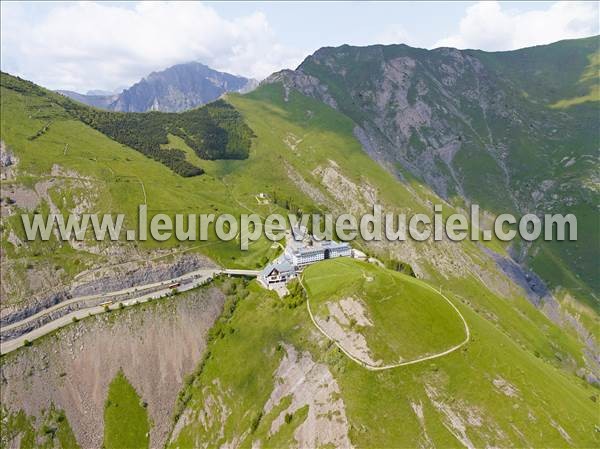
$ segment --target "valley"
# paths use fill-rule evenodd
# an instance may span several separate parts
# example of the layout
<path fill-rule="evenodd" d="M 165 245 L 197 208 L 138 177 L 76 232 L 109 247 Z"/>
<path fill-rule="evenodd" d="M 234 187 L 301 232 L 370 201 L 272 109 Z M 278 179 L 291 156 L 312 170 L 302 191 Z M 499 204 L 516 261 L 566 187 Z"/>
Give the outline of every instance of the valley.
<path fill-rule="evenodd" d="M 597 261 L 596 119 L 598 102 L 588 95 L 587 73 L 598 37 L 502 53 L 442 49 L 427 51 L 404 46 L 342 47 L 320 49 L 296 70 L 274 74 L 249 94 L 230 93 L 213 103 L 181 113 L 127 113 L 95 110 L 12 75 L 1 73 L 2 143 L 0 346 L 2 413 L 1 447 L 166 447 L 170 448 L 391 447 L 598 447 L 599 359 Z M 351 245 L 379 264 L 343 257 L 309 265 L 281 297 L 252 278 L 281 254 L 282 248 L 263 236 L 242 252 L 238 240 L 222 241 L 211 233 L 208 241 L 95 241 L 90 234 L 79 240 L 27 241 L 19 215 L 59 213 L 121 213 L 134 218 L 140 203 L 154 213 L 270 214 L 367 213 L 375 203 L 394 213 L 432 213 L 435 204 L 444 204 L 444 215 L 463 210 L 478 201 L 489 219 L 505 207 L 510 211 L 567 210 L 577 212 L 583 239 L 577 242 L 425 241 L 385 242 L 354 240 Z M 568 50 L 576 63 L 560 78 L 553 69 Z M 505 74 L 505 59 L 516 69 Z M 526 166 L 537 172 L 527 181 Z"/>

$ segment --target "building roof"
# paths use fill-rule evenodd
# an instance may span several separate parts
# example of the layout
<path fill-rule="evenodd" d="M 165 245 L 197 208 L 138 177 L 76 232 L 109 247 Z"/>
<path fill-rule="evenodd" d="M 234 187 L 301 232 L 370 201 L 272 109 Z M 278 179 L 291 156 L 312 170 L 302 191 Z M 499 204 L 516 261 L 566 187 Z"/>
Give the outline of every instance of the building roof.
<path fill-rule="evenodd" d="M 261 271 L 260 276 L 265 277 L 269 276 L 274 269 L 281 273 L 291 272 L 295 271 L 292 265 L 286 262 L 277 262 L 268 265 Z"/>
<path fill-rule="evenodd" d="M 312 246 L 300 245 L 292 245 L 291 252 L 295 255 L 303 255 L 317 253 L 325 251 L 327 249 L 332 249 L 339 250 L 350 249 L 350 245 L 346 242 L 324 241 L 318 241 L 314 242 Z"/>

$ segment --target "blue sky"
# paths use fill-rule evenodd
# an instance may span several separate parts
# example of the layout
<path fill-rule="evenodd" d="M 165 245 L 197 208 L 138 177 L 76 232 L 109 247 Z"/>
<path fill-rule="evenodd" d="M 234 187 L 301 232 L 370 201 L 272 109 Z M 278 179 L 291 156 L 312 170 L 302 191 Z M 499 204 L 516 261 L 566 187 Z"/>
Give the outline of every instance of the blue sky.
<path fill-rule="evenodd" d="M 477 2 L 342 2 L 332 2 L 266 2 L 262 3 L 250 2 L 215 2 L 210 4 L 225 17 L 233 18 L 241 13 L 246 14 L 256 11 L 264 12 L 273 28 L 285 44 L 291 46 L 304 46 L 309 49 L 317 49 L 323 46 L 335 46 L 345 44 L 363 45 L 377 43 L 377 37 L 387 29 L 402 29 L 415 46 L 429 47 L 455 31 L 467 8 Z M 503 4 L 506 10 L 522 12 L 534 9 L 543 9 L 545 3 L 547 8 L 552 2 L 507 3 Z"/>
<path fill-rule="evenodd" d="M 112 89 L 129 85 L 154 70 L 159 70 L 176 63 L 198 60 L 220 70 L 260 79 L 277 70 L 295 67 L 306 56 L 322 46 L 383 44 L 400 43 L 427 48 L 450 46 L 488 50 L 507 50 L 599 33 L 598 3 L 528 2 L 225 2 L 148 3 L 130 2 L 77 3 L 55 2 L 1 2 L 2 69 L 52 88 L 66 88 L 85 92 L 90 89 Z"/>

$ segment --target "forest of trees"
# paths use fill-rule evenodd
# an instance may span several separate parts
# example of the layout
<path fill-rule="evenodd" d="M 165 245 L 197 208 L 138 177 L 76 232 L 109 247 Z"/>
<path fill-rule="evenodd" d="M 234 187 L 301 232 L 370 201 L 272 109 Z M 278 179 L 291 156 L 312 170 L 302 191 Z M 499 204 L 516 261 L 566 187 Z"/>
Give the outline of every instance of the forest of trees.
<path fill-rule="evenodd" d="M 186 177 L 201 175 L 205 171 L 187 161 L 185 152 L 179 149 L 163 148 L 168 142 L 168 133 L 182 138 L 191 149 L 202 159 L 208 160 L 229 159 L 244 159 L 248 157 L 253 133 L 235 108 L 223 100 L 219 100 L 201 107 L 180 113 L 151 112 L 141 113 L 132 113 L 105 111 L 81 104 L 61 95 L 51 92 L 25 80 L 2 73 L 2 85 L 13 90 L 45 97 L 64 108 L 71 116 L 78 119 L 118 142 L 134 149 L 153 159 L 159 161 L 180 175 Z"/>
<path fill-rule="evenodd" d="M 195 176 L 203 173 L 202 169 L 185 160 L 185 153 L 180 150 L 161 148 L 161 145 L 168 144 L 168 133 L 181 137 L 185 142 L 200 158 L 208 160 L 227 159 L 244 159 L 248 157 L 253 134 L 240 115 L 232 106 L 221 100 L 202 107 L 180 113 L 151 112 L 143 113 L 131 113 L 103 111 L 71 103 L 67 110 L 85 123 L 117 141 L 139 151 L 148 156 L 161 162 L 182 176 Z"/>

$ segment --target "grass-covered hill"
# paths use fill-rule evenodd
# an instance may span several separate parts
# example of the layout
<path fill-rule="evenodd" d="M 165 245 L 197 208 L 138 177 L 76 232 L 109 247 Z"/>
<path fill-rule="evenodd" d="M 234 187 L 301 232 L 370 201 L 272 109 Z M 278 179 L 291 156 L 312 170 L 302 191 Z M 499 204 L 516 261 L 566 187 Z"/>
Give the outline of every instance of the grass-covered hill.
<path fill-rule="evenodd" d="M 379 269 L 373 264 L 346 259 L 337 259 L 308 267 L 303 274 L 303 283 L 308 293 L 310 307 L 316 323 L 325 333 L 359 361 L 372 368 L 379 368 L 409 362 L 443 353 L 467 341 L 467 331 L 461 317 L 441 294 L 427 284 L 412 277 L 392 271 Z"/>
<path fill-rule="evenodd" d="M 511 251 L 516 260 L 531 267 L 553 287 L 569 287 L 572 292 L 587 290 L 597 297 L 600 290 L 597 262 L 600 242 L 596 207 L 600 199 L 598 191 L 599 87 L 600 36 L 505 52 L 488 52 L 447 48 L 427 50 L 401 45 L 323 48 L 305 59 L 296 71 L 284 71 L 273 75 L 267 82 L 283 82 L 287 89 L 295 89 L 329 104 L 352 119 L 356 126 L 355 132 L 371 155 L 401 177 L 409 173 L 428 185 L 441 196 L 457 205 L 479 204 L 491 214 L 509 213 L 562 214 L 574 213 L 578 219 L 579 241 L 570 243 L 514 244 Z"/>
<path fill-rule="evenodd" d="M 319 265 L 315 265 L 305 274 L 309 294 L 282 300 L 253 284 L 237 291 L 238 300 L 232 312 L 225 315 L 213 332 L 208 354 L 180 394 L 169 444 L 171 448 L 236 446 L 242 448 L 320 447 L 395 448 L 418 447 L 593 447 L 599 443 L 594 428 L 597 415 L 597 389 L 554 367 L 514 340 L 504 328 L 496 323 L 470 303 L 453 294 L 447 294 L 464 316 L 472 331 L 472 339 L 467 345 L 445 356 L 426 362 L 379 371 L 369 370 L 352 360 L 313 326 L 305 301 L 315 301 L 310 285 L 321 285 Z M 410 337 L 396 342 L 399 353 L 421 345 L 421 351 L 431 329 L 427 325 L 413 328 Z M 363 269 L 377 279 L 399 276 L 384 269 L 364 266 L 358 262 L 344 263 L 343 269 L 359 276 Z M 406 297 L 406 316 L 419 312 Z M 450 313 L 444 327 L 451 328 L 454 318 Z M 403 329 L 388 330 L 390 338 Z M 528 331 L 543 339 L 537 328 Z M 348 282 L 359 282 L 354 276 Z"/>
<path fill-rule="evenodd" d="M 349 358 L 313 324 L 306 304 L 327 303 L 328 291 L 318 289 L 319 265 L 306 271 L 307 294 L 297 285 L 292 296 L 282 300 L 253 283 L 231 287 L 223 314 L 211 332 L 206 354 L 182 389 L 177 404 L 167 412 L 173 417 L 170 447 L 217 447 L 224 443 L 250 448 L 255 441 L 263 447 L 317 446 L 358 447 L 480 447 L 486 445 L 504 447 L 590 447 L 598 444 L 594 427 L 598 396 L 594 330 L 599 325 L 597 312 L 565 294 L 533 304 L 530 291 L 524 290 L 498 266 L 497 260 L 509 262 L 505 246 L 494 241 L 484 244 L 443 242 L 373 244 L 357 241 L 352 244 L 396 267 L 411 267 L 419 281 L 373 266 L 347 265 L 346 283 L 363 293 L 369 316 L 382 327 L 358 329 L 383 357 L 406 357 L 447 348 L 437 327 L 431 329 L 430 319 L 444 327 L 449 346 L 465 339 L 461 320 L 434 290 L 441 290 L 469 324 L 471 340 L 446 356 L 390 370 L 370 371 Z M 2 180 L 2 309 L 19 310 L 46 293 L 85 280 L 119 275 L 133 264 L 175 260 L 183 254 L 202 253 L 223 266 L 254 268 L 278 254 L 269 241 L 260 240 L 241 253 L 238 241 L 178 242 L 119 242 L 101 245 L 87 239 L 83 242 L 25 242 L 18 214 L 36 211 L 121 212 L 134 218 L 138 204 L 147 203 L 150 213 L 255 213 L 313 211 L 364 212 L 376 201 L 391 212 L 432 213 L 432 204 L 440 202 L 440 196 L 408 173 L 402 182 L 371 159 L 354 135 L 355 122 L 330 106 L 279 84 L 269 84 L 247 95 L 230 95 L 224 100 L 254 133 L 247 159 L 202 160 L 180 134 L 169 131 L 164 146 L 183 150 L 186 161 L 205 170 L 203 176 L 181 177 L 165 166 L 89 125 L 51 97 L 1 86 L 2 125 L 0 129 L 3 151 L 11 154 L 10 176 Z M 142 436 L 151 425 L 132 391 L 141 394 L 140 379 L 126 375 L 127 381 L 116 379 L 112 391 L 127 393 L 123 407 L 134 406 L 135 435 Z M 411 338 L 392 325 L 387 314 L 405 322 Z M 56 404 L 70 422 L 78 411 Z M 267 204 L 256 199 L 264 191 L 273 199 Z M 389 308 L 376 300 L 388 297 L 396 307 Z M 107 408 L 107 420 L 115 423 L 115 409 Z M 438 305 L 434 308 L 415 308 L 427 300 Z M 446 214 L 456 209 L 448 203 Z M 114 437 L 114 427 L 104 434 Z M 141 375 L 156 375 L 151 369 Z"/>
<path fill-rule="evenodd" d="M 2 87 L 29 96 L 36 96 L 43 99 L 45 108 L 35 112 L 38 119 L 48 119 L 47 123 L 28 139 L 35 140 L 45 133 L 52 124 L 53 114 L 45 114 L 44 110 L 53 106 L 64 111 L 68 115 L 94 128 L 117 142 L 128 146 L 164 164 L 178 174 L 185 177 L 200 175 L 204 170 L 186 160 L 185 152 L 179 148 L 164 147 L 169 144 L 168 134 L 180 137 L 201 159 L 211 160 L 222 159 L 247 159 L 251 142 L 252 132 L 239 115 L 230 105 L 222 101 L 215 101 L 209 105 L 178 114 L 158 112 L 136 113 L 127 113 L 111 112 L 86 106 L 55 93 L 46 90 L 27 81 L 2 73 L 0 78 Z"/>
<path fill-rule="evenodd" d="M 172 261 L 180 255 L 201 252 L 220 264 L 229 266 L 254 267 L 274 255 L 270 242 L 258 241 L 246 252 L 239 252 L 239 241 L 220 242 L 211 233 L 209 242 L 194 241 L 179 243 L 174 238 L 167 242 L 96 242 L 89 236 L 84 243 L 60 242 L 52 235 L 50 242 L 26 242 L 19 213 L 86 212 L 126 214 L 126 227 L 135 228 L 138 204 L 146 204 L 150 214 L 165 213 L 173 216 L 177 213 L 229 213 L 239 215 L 243 210 L 228 185 L 227 175 L 243 163 L 243 159 L 222 159 L 202 158 L 190 145 L 204 146 L 203 116 L 219 121 L 218 133 L 227 133 L 226 143 L 233 145 L 232 152 L 243 151 L 248 158 L 251 142 L 249 134 L 239 135 L 243 142 L 238 146 L 234 144 L 236 129 L 250 130 L 229 103 L 219 102 L 180 115 L 159 113 L 133 114 L 103 112 L 77 104 L 68 99 L 27 82 L 2 74 L 1 98 L 2 120 L 0 132 L 3 160 L 10 164 L 3 169 L 2 190 L 2 307 L 23 308 L 38 300 L 51 297 L 71 285 L 74 279 L 97 281 L 97 277 L 116 278 L 143 263 L 150 270 L 155 263 Z M 174 157 L 188 167 L 202 167 L 203 176 L 183 177 L 173 171 L 167 161 L 146 156 L 144 142 L 158 145 L 160 152 Z M 115 123 L 115 129 L 133 133 L 126 138 L 148 138 L 137 148 L 124 144 L 125 138 L 111 137 L 88 124 L 93 118 L 95 126 Z M 240 187 L 246 189 L 258 212 L 263 213 L 269 209 L 257 205 L 254 196 L 266 186 L 247 179 Z M 181 124 L 181 128 L 167 127 L 166 119 Z M 144 128 L 153 122 L 157 125 L 146 133 Z M 139 122 L 140 127 L 130 127 L 130 121 Z"/>
<path fill-rule="evenodd" d="M 93 432 L 106 448 L 155 447 L 157 440 L 148 441 L 148 434 L 156 435 L 154 425 L 169 423 L 166 446 L 176 448 L 220 447 L 230 445 L 241 448 L 322 447 L 356 448 L 455 447 L 594 447 L 599 443 L 595 430 L 598 390 L 557 366 L 556 362 L 535 352 L 527 335 L 541 344 L 548 341 L 541 328 L 507 329 L 498 323 L 509 323 L 507 314 L 498 314 L 495 319 L 473 303 L 477 298 L 445 293 L 468 322 L 472 338 L 466 346 L 436 360 L 380 371 L 366 369 L 348 357 L 313 326 L 306 303 L 318 298 L 299 289 L 294 296 L 281 299 L 252 282 L 230 281 L 218 284 L 226 296 L 222 314 L 209 332 L 206 349 L 194 369 L 182 378 L 169 377 L 169 384 L 178 383 L 182 389 L 169 407 L 161 407 L 152 395 L 151 385 L 156 385 L 156 370 L 138 368 L 148 363 L 119 350 L 120 371 L 113 361 L 108 379 L 95 372 L 95 384 L 69 382 L 72 376 L 85 374 L 73 353 L 90 360 L 100 350 L 102 359 L 111 358 L 92 334 L 64 329 L 3 360 L 10 380 L 17 375 L 22 385 L 36 385 L 51 373 L 64 371 L 64 377 L 51 381 L 58 393 L 45 389 L 39 402 L 68 393 L 68 399 L 35 418 L 32 413 L 3 409 L 3 444 L 20 441 L 22 447 L 75 447 L 82 446 L 80 432 Z M 106 340 L 110 329 L 131 327 L 136 332 L 148 332 L 143 326 L 172 321 L 177 333 L 157 332 L 152 335 L 150 347 L 134 335 L 123 337 L 131 347 L 139 346 L 153 360 L 166 357 L 151 350 L 164 347 L 182 332 L 190 313 L 173 316 L 166 312 L 187 303 L 203 308 L 194 292 L 148 304 L 111 312 L 111 316 L 85 319 L 76 325 L 84 330 L 87 322 Z M 72 406 L 72 395 L 90 396 L 102 404 L 100 416 L 78 417 L 79 409 Z M 367 271 L 376 279 L 395 278 L 411 282 L 393 272 L 358 262 L 345 262 L 342 270 Z M 176 353 L 188 363 L 182 342 L 175 341 Z M 426 329 L 416 329 L 409 343 L 418 343 L 418 336 L 429 334 Z M 318 284 L 316 265 L 305 281 Z M 156 361 L 160 370 L 181 369 Z M 25 366 L 30 375 L 23 377 L 15 369 Z M 58 344 L 54 340 L 68 337 L 68 341 Z"/>

